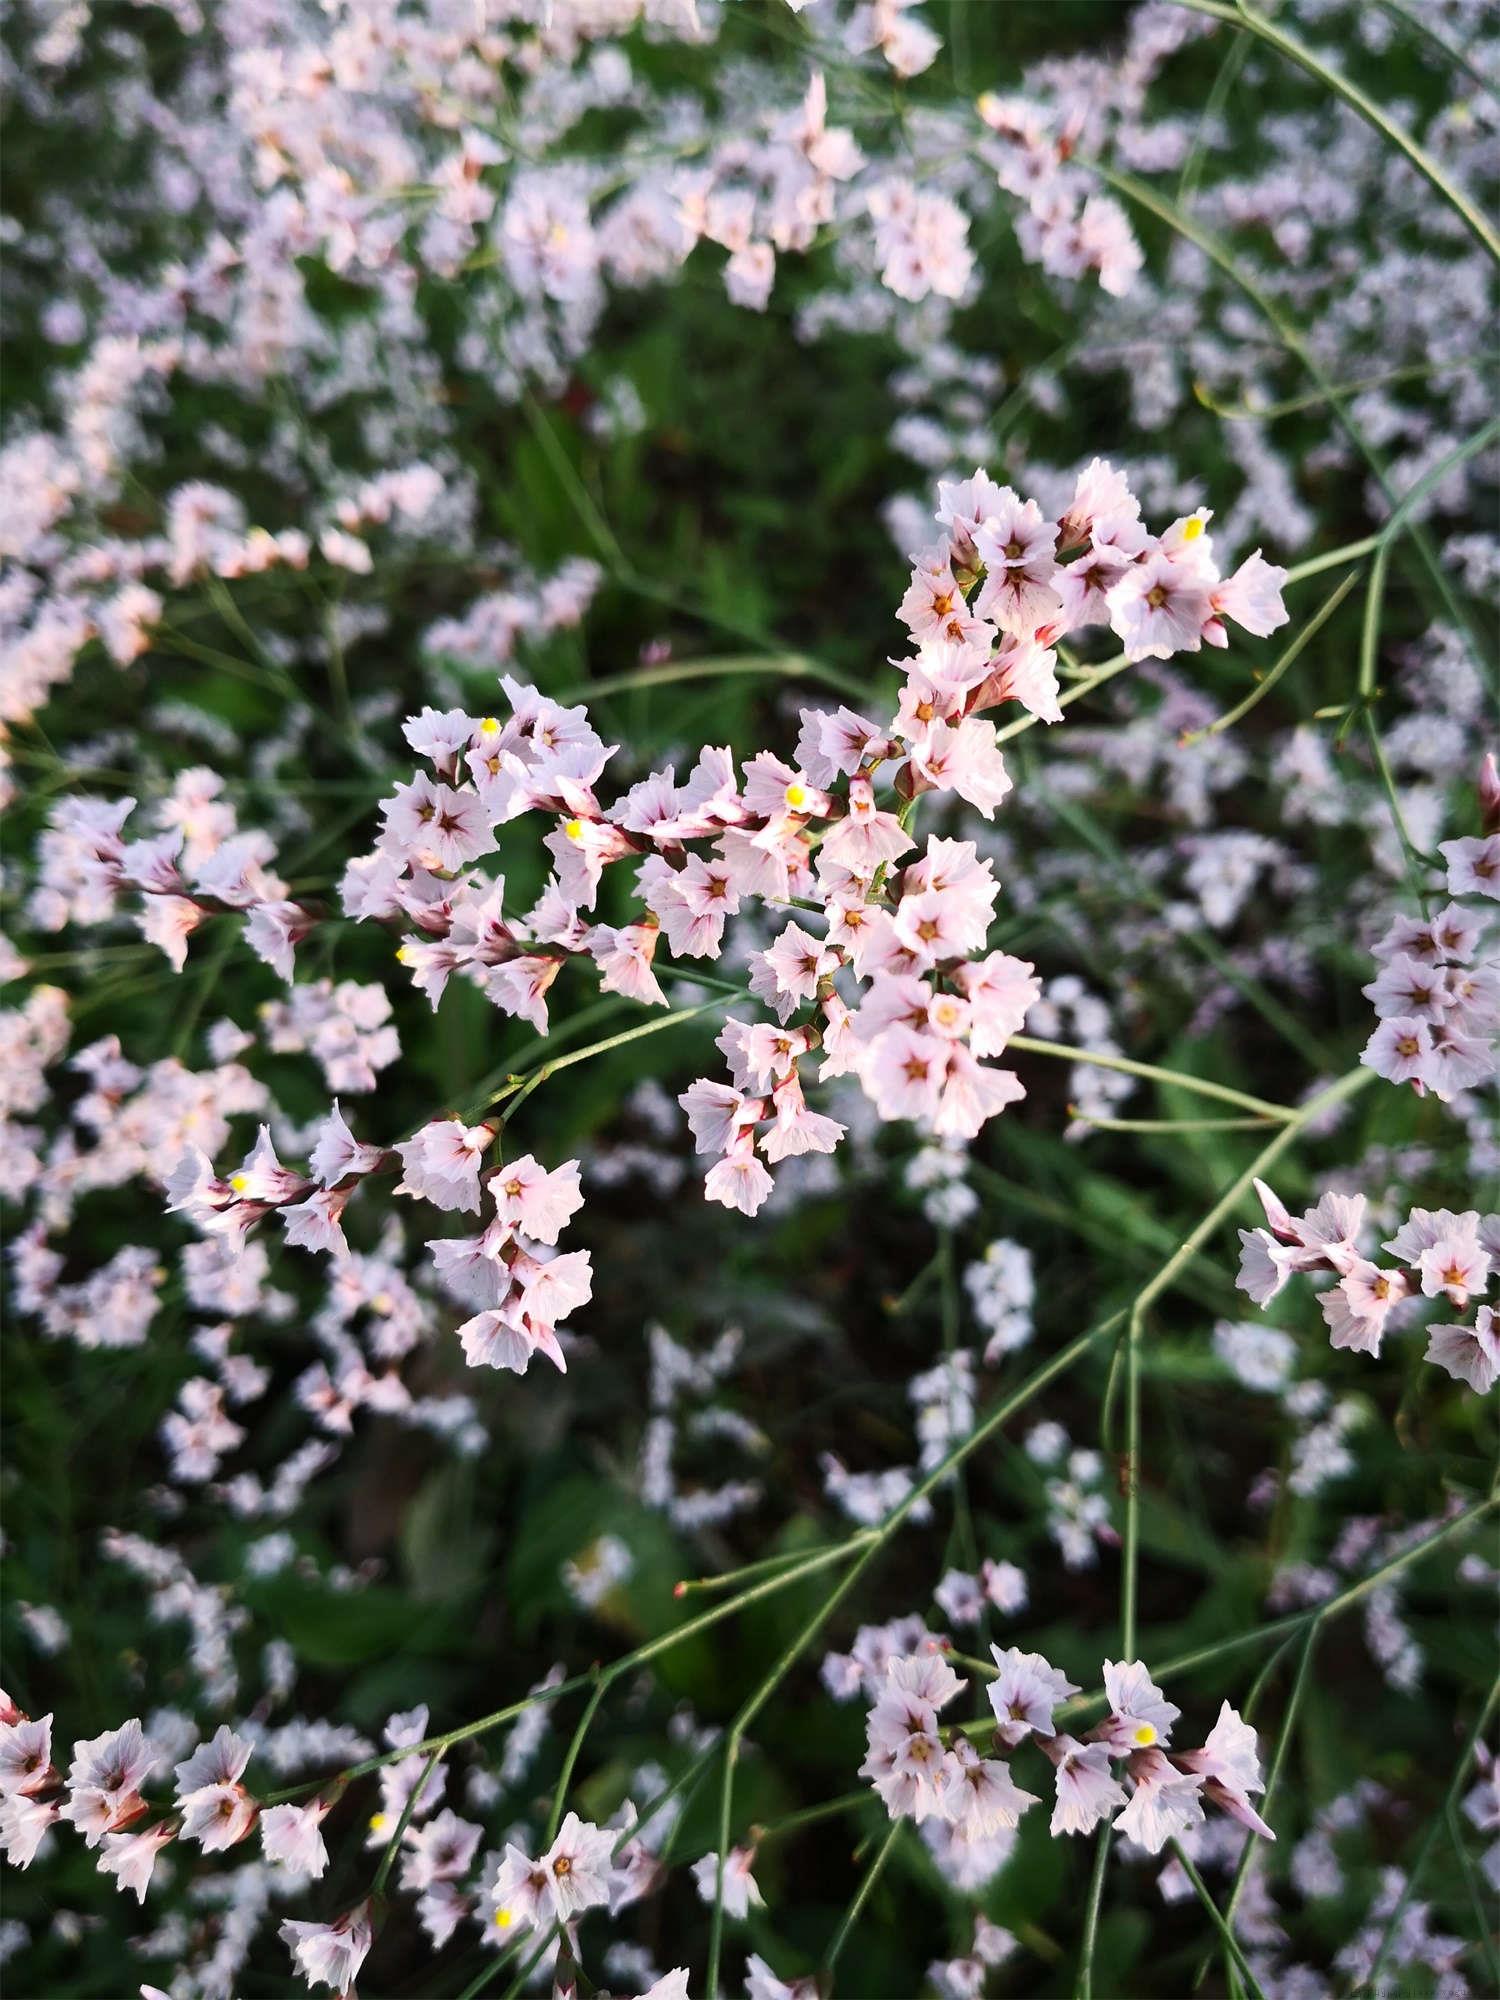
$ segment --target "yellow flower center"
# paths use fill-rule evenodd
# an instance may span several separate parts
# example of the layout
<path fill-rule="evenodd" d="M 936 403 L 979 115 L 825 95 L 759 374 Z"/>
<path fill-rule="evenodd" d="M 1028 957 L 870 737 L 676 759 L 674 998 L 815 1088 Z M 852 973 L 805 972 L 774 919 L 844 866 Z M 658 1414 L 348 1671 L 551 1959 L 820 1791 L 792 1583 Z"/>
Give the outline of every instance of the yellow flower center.
<path fill-rule="evenodd" d="M 498 720 L 493 717 L 484 717 L 479 724 L 481 733 L 490 734 L 498 732 L 501 726 Z"/>
<path fill-rule="evenodd" d="M 807 797 L 806 788 L 799 783 L 793 783 L 786 788 L 785 797 L 786 805 L 795 810 L 799 809 L 806 803 Z"/>
<path fill-rule="evenodd" d="M 571 841 L 577 842 L 582 838 L 583 830 L 583 822 L 575 818 L 566 822 L 563 829 L 566 837 Z"/>
<path fill-rule="evenodd" d="M 243 1194 L 249 1184 L 248 1177 L 242 1173 L 236 1173 L 230 1177 L 229 1184 L 232 1191 L 238 1194 Z"/>
<path fill-rule="evenodd" d="M 1157 1732 L 1153 1725 L 1143 1722 L 1136 1727 L 1133 1733 L 1133 1740 L 1139 1747 L 1149 1747 L 1157 1741 Z"/>
<path fill-rule="evenodd" d="M 371 1815 L 368 1823 L 370 1831 L 377 1833 L 383 1831 L 387 1823 L 387 1815 L 383 1812 L 377 1812 Z"/>
<path fill-rule="evenodd" d="M 1184 542 L 1190 542 L 1197 539 L 1204 531 L 1204 524 L 1201 518 L 1196 516 L 1187 520 L 1184 524 L 1182 532 L 1182 538 Z"/>
<path fill-rule="evenodd" d="M 500 1929 L 508 1928 L 513 1922 L 512 1912 L 507 1908 L 497 1908 L 494 1913 L 493 1920 L 495 1925 Z"/>

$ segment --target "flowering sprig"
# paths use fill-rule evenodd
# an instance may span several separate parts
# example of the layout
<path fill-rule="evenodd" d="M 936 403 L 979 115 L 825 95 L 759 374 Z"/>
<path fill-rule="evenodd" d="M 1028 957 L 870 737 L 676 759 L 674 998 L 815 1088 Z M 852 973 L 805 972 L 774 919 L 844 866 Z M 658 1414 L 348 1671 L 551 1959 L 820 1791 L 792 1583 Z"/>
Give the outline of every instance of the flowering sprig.
<path fill-rule="evenodd" d="M 1364 1195 L 1328 1194 L 1300 1217 L 1293 1216 L 1262 1181 L 1255 1182 L 1268 1226 L 1239 1232 L 1242 1248 L 1238 1285 L 1263 1309 L 1295 1275 L 1331 1273 L 1337 1282 L 1318 1299 L 1333 1347 L 1378 1356 L 1388 1322 L 1398 1324 L 1420 1300 L 1443 1301 L 1460 1313 L 1487 1291 L 1492 1271 L 1500 1267 L 1500 1215 L 1413 1208 L 1403 1226 L 1382 1245 L 1398 1262 L 1393 1266 L 1377 1265 L 1359 1249 L 1366 1204 Z M 1427 1358 L 1478 1393 L 1486 1393 L 1500 1376 L 1500 1328 L 1491 1305 L 1480 1303 L 1473 1324 L 1429 1323 Z"/>
<path fill-rule="evenodd" d="M 1108 1718 L 1080 1740 L 1054 1727 L 1054 1710 L 1079 1690 L 1039 1654 L 991 1647 L 997 1671 L 986 1690 L 995 1718 L 994 1744 L 1009 1753 L 1029 1741 L 1055 1768 L 1055 1802 L 1050 1824 L 1052 1835 L 1089 1833 L 1106 1820 L 1152 1854 L 1202 1818 L 1205 1798 L 1266 1839 L 1276 1838 L 1250 1802 L 1263 1788 L 1255 1733 L 1226 1702 L 1203 1748 L 1179 1753 L 1166 1747 L 1181 1711 L 1161 1694 L 1140 1662 L 1103 1663 Z M 966 1731 L 944 1731 L 938 1713 L 965 1685 L 939 1653 L 925 1652 L 891 1660 L 867 1722 L 868 1755 L 860 1773 L 874 1784 L 892 1819 L 946 1820 L 958 1841 L 983 1841 L 1014 1826 L 1039 1797 L 1018 1786 L 1004 1757 L 983 1757 Z"/>

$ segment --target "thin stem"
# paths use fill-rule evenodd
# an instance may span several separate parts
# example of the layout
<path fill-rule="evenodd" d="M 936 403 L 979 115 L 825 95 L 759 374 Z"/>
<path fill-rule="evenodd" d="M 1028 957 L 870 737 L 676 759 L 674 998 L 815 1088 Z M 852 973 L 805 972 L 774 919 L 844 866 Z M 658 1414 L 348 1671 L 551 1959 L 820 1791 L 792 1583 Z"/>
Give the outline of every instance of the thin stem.
<path fill-rule="evenodd" d="M 898 1818 L 893 1821 L 859 1885 L 831 1941 L 824 1959 L 824 1972 L 831 1974 L 863 1910 L 901 1835 L 904 1822 Z"/>
<path fill-rule="evenodd" d="M 723 1006 L 724 999 L 715 998 L 691 1008 L 678 1010 L 651 1019 L 640 1025 L 590 1044 L 582 1049 L 548 1060 L 522 1076 L 510 1078 L 485 1108 L 491 1109 L 507 1103 L 505 1118 L 508 1122 L 525 1098 L 559 1071 L 650 1035 L 685 1023 Z"/>
<path fill-rule="evenodd" d="M 1136 1640 L 1139 1552 L 1139 1500 L 1141 1437 L 1140 1357 L 1143 1309 L 1139 1299 L 1130 1312 L 1125 1338 L 1126 1440 L 1124 1471 L 1125 1499 L 1122 1544 L 1121 1581 L 1121 1658 L 1127 1661 L 1136 1658 Z"/>
<path fill-rule="evenodd" d="M 773 1572 L 800 1560 L 810 1552 L 804 1550 L 782 1552 L 732 1570 L 700 1578 L 680 1580 L 674 1587 L 674 1596 L 680 1598 L 692 1592 L 712 1592 L 747 1579 Z M 861 1542 L 870 1538 L 875 1531 L 867 1529 L 841 1543 L 824 1545 L 819 1554 L 849 1547 L 851 1542 Z"/>
<path fill-rule="evenodd" d="M 1424 148 L 1358 86 L 1288 32 L 1253 9 L 1245 0 L 1230 5 L 1227 0 L 1174 0 L 1178 4 L 1225 21 L 1255 35 L 1324 84 L 1401 151 L 1459 217 L 1492 261 L 1500 266 L 1500 238 L 1471 201 L 1448 178 Z"/>
<path fill-rule="evenodd" d="M 1263 1130 L 1279 1122 L 1268 1117 L 1185 1119 L 1124 1119 L 1086 1114 L 1071 1104 L 1068 1108 L 1069 1117 L 1074 1121 L 1102 1131 L 1165 1134 Z"/>
<path fill-rule="evenodd" d="M 1109 1069 L 1181 1088 L 1234 1105 L 1260 1119 L 1291 1124 L 1303 1115 L 1291 1107 L 1272 1103 L 1190 1074 L 1136 1061 L 1132 1059 L 1022 1035 L 1011 1036 L 1007 1046 L 1018 1051 Z"/>
<path fill-rule="evenodd" d="M 1220 1933 L 1227 1954 L 1254 2000 L 1265 2000 L 1265 1996 L 1251 1969 L 1237 1940 L 1179 1840 L 1174 1838 L 1170 1843 L 1175 1857 L 1187 1876 L 1205 1910 Z"/>
<path fill-rule="evenodd" d="M 1466 1781 L 1476 1750 L 1500 1704 L 1500 1678 L 1496 1678 L 1473 1730 L 1469 1734 L 1445 1792 L 1443 1810 L 1432 1816 L 1425 1835 L 1388 1917 L 1374 1961 L 1356 1991 L 1368 1987 L 1378 1991 L 1380 1978 L 1403 1915 L 1415 1893 L 1420 1876 L 1443 1826 L 1444 1811 L 1455 1805 Z"/>
<path fill-rule="evenodd" d="M 878 1794 L 867 1788 L 862 1789 L 800 1810 L 768 1826 L 757 1828 L 754 1833 L 757 1845 L 826 1820 L 859 1810 L 878 1798 Z"/>
<path fill-rule="evenodd" d="M 370 1893 L 372 1900 L 381 1897 L 396 1854 L 415 1811 L 444 1752 L 440 1745 L 428 1758 L 417 1784 L 408 1794 L 391 1837 L 386 1846 L 373 1881 Z"/>
<path fill-rule="evenodd" d="M 613 1676 L 601 1673 L 569 1744 L 557 1782 L 542 1841 L 542 1848 L 551 1848 L 563 1816 L 568 1789 L 586 1734 Z"/>
<path fill-rule="evenodd" d="M 1500 437 L 1500 419 L 1493 419 L 1478 432 L 1448 453 L 1404 494 L 1382 529 L 1368 584 L 1361 640 L 1358 691 L 1367 702 L 1376 694 L 1377 660 L 1382 607 L 1391 551 L 1416 506 L 1452 469 Z"/>
<path fill-rule="evenodd" d="M 1292 665 L 1354 587 L 1359 575 L 1358 569 L 1351 571 L 1336 587 L 1274 664 L 1240 703 L 1203 728 L 1186 734 L 1182 739 L 1183 747 L 1190 747 L 1235 725 L 1260 702 Z"/>
<path fill-rule="evenodd" d="M 1269 1821 L 1270 1812 L 1293 1739 L 1298 1712 L 1310 1681 L 1313 1659 L 1322 1627 L 1322 1618 L 1320 1614 L 1309 1621 L 1292 1687 L 1283 1713 L 1277 1742 L 1259 1808 L 1261 1816 Z M 1249 1873 L 1260 1850 L 1255 1840 L 1247 1840 L 1235 1872 L 1224 1920 L 1231 1927 Z M 1200 1969 L 1199 1984 L 1204 1975 Z"/>
<path fill-rule="evenodd" d="M 1107 1865 L 1112 1839 L 1112 1823 L 1106 1822 L 1099 1831 L 1084 1920 L 1076 1992 L 1077 2000 L 1092 2000 L 1093 1967 Z"/>
<path fill-rule="evenodd" d="M 801 654 L 789 653 L 671 661 L 596 679 L 576 682 L 559 691 L 555 698 L 561 701 L 580 699 L 593 700 L 604 696 L 690 681 L 772 674 L 788 679 L 826 679 L 826 668 Z M 837 684 L 846 693 L 850 686 L 840 678 Z"/>

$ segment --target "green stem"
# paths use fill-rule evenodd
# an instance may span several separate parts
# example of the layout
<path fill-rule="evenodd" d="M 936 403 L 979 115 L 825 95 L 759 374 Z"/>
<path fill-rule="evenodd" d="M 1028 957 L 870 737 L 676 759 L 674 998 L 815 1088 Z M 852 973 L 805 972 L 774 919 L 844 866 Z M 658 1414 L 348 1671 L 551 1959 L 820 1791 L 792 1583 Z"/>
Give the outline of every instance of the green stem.
<path fill-rule="evenodd" d="M 1356 84 L 1322 60 L 1317 54 L 1277 24 L 1258 13 L 1244 0 L 1175 0 L 1177 4 L 1228 22 L 1253 34 L 1320 81 L 1400 151 L 1456 213 L 1491 260 L 1500 266 L 1500 238 L 1467 196 L 1451 182 L 1425 149 Z"/>
<path fill-rule="evenodd" d="M 569 1744 L 558 1779 L 541 1844 L 543 1849 L 551 1848 L 562 1819 L 571 1778 L 586 1735 L 612 1677 L 601 1672 L 596 1680 L 594 1688 Z"/>
<path fill-rule="evenodd" d="M 441 1745 L 429 1755 L 417 1785 L 409 1792 L 391 1837 L 386 1846 L 373 1881 L 370 1893 L 372 1899 L 379 1898 L 382 1894 L 395 1857 L 408 1826 L 434 1772 L 444 1753 Z"/>
<path fill-rule="evenodd" d="M 889 1859 L 902 1832 L 904 1822 L 897 1818 L 892 1823 L 858 1887 L 831 1941 L 824 1959 L 824 1972 L 831 1975 L 860 1915 Z"/>
<path fill-rule="evenodd" d="M 1292 1108 L 1272 1103 L 1190 1074 L 1136 1061 L 1128 1058 L 1017 1034 L 1009 1039 L 1008 1048 L 1031 1054 L 1046 1056 L 1112 1070 L 1180 1088 L 1233 1105 L 1262 1119 L 1289 1124 L 1300 1120 L 1303 1114 Z"/>
<path fill-rule="evenodd" d="M 1226 1953 L 1254 2000 L 1265 2000 L 1265 1996 L 1251 1969 L 1237 1940 L 1179 1840 L 1174 1838 L 1170 1843 L 1174 1856 L 1188 1877 L 1199 1900 L 1220 1934 Z"/>
<path fill-rule="evenodd" d="M 1353 588 L 1360 574 L 1356 568 L 1342 580 L 1275 663 L 1241 702 L 1203 728 L 1188 734 L 1182 739 L 1184 747 L 1190 747 L 1235 725 L 1261 701 L 1291 666 Z"/>
<path fill-rule="evenodd" d="M 1112 1823 L 1106 1822 L 1099 1831 L 1085 1912 L 1076 1991 L 1077 2000 L 1092 2000 L 1093 1980 L 1093 1967 L 1107 1866 L 1112 1839 Z"/>
<path fill-rule="evenodd" d="M 1458 1759 L 1445 1793 L 1443 1810 L 1433 1815 L 1395 1903 L 1389 1914 L 1378 1950 L 1369 1971 L 1357 1990 L 1368 1987 L 1378 1992 L 1380 1977 L 1404 1913 L 1414 1896 L 1419 1879 L 1443 1826 L 1444 1812 L 1456 1804 L 1466 1782 L 1478 1745 L 1500 1705 L 1500 1678 L 1497 1678 Z"/>

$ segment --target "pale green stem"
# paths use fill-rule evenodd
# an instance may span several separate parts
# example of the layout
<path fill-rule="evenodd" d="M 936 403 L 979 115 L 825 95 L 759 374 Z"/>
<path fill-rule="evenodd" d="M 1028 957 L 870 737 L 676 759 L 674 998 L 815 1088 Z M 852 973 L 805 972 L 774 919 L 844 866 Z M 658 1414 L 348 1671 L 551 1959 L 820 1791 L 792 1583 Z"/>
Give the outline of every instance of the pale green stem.
<path fill-rule="evenodd" d="M 1140 1350 L 1143 1308 L 1139 1299 L 1129 1313 L 1125 1341 L 1126 1415 L 1126 1441 L 1124 1471 L 1124 1507 L 1121 1564 L 1121 1659 L 1128 1661 L 1136 1658 L 1139 1551 L 1139 1501 L 1141 1446 Z"/>
<path fill-rule="evenodd" d="M 1404 1913 L 1414 1896 L 1419 1879 L 1443 1826 L 1443 1811 L 1433 1816 L 1388 1918 L 1374 1962 L 1357 1990 L 1368 1987 L 1378 1992 L 1380 1977 Z M 1445 1793 L 1444 1810 L 1456 1804 L 1467 1780 L 1476 1750 L 1500 1704 L 1500 1678 L 1496 1679 L 1460 1755 Z"/>
<path fill-rule="evenodd" d="M 593 1691 L 570 1741 L 559 1775 L 541 1844 L 544 1850 L 552 1845 L 562 1819 L 568 1791 L 575 1766 L 590 1725 L 600 1705 L 612 1677 L 601 1672 L 596 1679 Z"/>
<path fill-rule="evenodd" d="M 895 1819 L 892 1823 L 859 1885 L 829 1946 L 824 1962 L 824 1972 L 831 1974 L 902 1832 L 903 1820 Z"/>
<path fill-rule="evenodd" d="M 1296 1121 L 1302 1116 L 1297 1110 L 1249 1095 L 1199 1077 L 1122 1057 L 1022 1035 L 1010 1037 L 1008 1049 L 1104 1068 L 1174 1086 L 1233 1105 L 1260 1118 L 1281 1123 Z"/>
<path fill-rule="evenodd" d="M 540 1690 L 493 1713 L 422 1742 L 376 1755 L 329 1777 L 269 1795 L 260 1802 L 267 1806 L 290 1801 L 324 1790 L 333 1782 L 345 1785 L 402 1758 L 450 1749 L 456 1744 L 485 1735 L 540 1704 L 556 1700 L 595 1684 L 596 1674 L 589 1671 Z M 607 1681 L 633 1671 L 691 1637 L 726 1620 L 747 1606 L 779 1591 L 788 1584 L 844 1560 L 865 1544 L 861 1536 L 816 1553 L 648 1642 L 601 1671 Z M 1084 1335 L 1074 1346 L 1081 1352 L 1089 1337 Z"/>
<path fill-rule="evenodd" d="M 1260 38 L 1328 87 L 1378 132 L 1398 148 L 1461 219 L 1491 260 L 1500 265 L 1500 237 L 1466 195 L 1448 179 L 1439 165 L 1424 148 L 1357 85 L 1280 26 L 1266 18 L 1242 0 L 1230 5 L 1228 0 L 1174 0 L 1178 4 L 1225 21 Z"/>
<path fill-rule="evenodd" d="M 1236 1938 L 1180 1842 L 1174 1838 L 1170 1843 L 1175 1857 L 1187 1876 L 1205 1910 L 1220 1933 L 1226 1952 L 1254 2000 L 1265 2000 L 1265 1996 L 1250 1967 Z"/>
<path fill-rule="evenodd" d="M 726 1734 L 724 1779 L 720 1799 L 720 1860 L 706 1989 L 709 2000 L 718 2000 L 719 1948 L 722 1935 L 722 1871 L 732 1807 L 733 1772 L 746 1731 L 783 1678 L 910 1513 L 1005 1422 L 1081 1358 L 1099 1336 L 1099 1327 L 1083 1332 L 1036 1369 L 1006 1397 L 909 1492 L 866 1541 L 859 1556 L 819 1608 L 783 1650 L 775 1663 L 734 1717 Z"/>
<path fill-rule="evenodd" d="M 685 1023 L 723 1006 L 723 1000 L 715 999 L 689 1008 L 654 1017 L 645 1023 L 543 1063 L 524 1076 L 512 1079 L 490 1102 L 490 1109 L 505 1103 L 507 1121 L 528 1095 L 559 1071 L 650 1035 Z"/>
<path fill-rule="evenodd" d="M 1392 505 L 1397 504 L 1386 465 L 1352 417 L 1345 397 L 1333 384 L 1306 339 L 1267 293 L 1248 277 L 1225 246 L 1148 185 L 1093 160 L 1079 160 L 1105 182 L 1153 214 L 1194 245 L 1240 289 L 1271 326 L 1287 352 L 1295 358 L 1326 397 L 1346 435 L 1363 456 Z M 1483 671 L 1484 653 L 1430 539 L 1418 528 L 1412 530 L 1412 540 L 1454 624 L 1461 630 L 1474 661 Z M 1312 573 L 1304 566 L 1300 574 Z"/>
<path fill-rule="evenodd" d="M 1239 1118 L 1178 1119 L 1114 1118 L 1086 1114 L 1070 1106 L 1070 1116 L 1077 1122 L 1102 1131 L 1153 1134 L 1204 1133 L 1233 1131 L 1262 1130 L 1281 1121 L 1264 1116 Z"/>
<path fill-rule="evenodd" d="M 788 653 L 672 661 L 600 678 L 573 683 L 558 692 L 557 700 L 590 700 L 611 694 L 693 681 L 770 674 L 789 679 L 824 679 L 826 669 L 801 654 Z M 849 691 L 845 683 L 838 683 L 844 691 Z"/>
<path fill-rule="evenodd" d="M 1380 622 L 1390 554 L 1395 541 L 1418 504 L 1454 468 L 1500 437 L 1500 419 L 1495 419 L 1446 455 L 1407 491 L 1382 529 L 1368 584 L 1361 640 L 1358 691 L 1367 702 L 1375 696 Z"/>
<path fill-rule="evenodd" d="M 1377 0 L 1383 11 L 1436 51 L 1441 59 L 1461 70 L 1480 92 L 1495 101 L 1497 94 L 1491 83 L 1469 61 L 1464 51 L 1453 47 L 1436 30 L 1393 0 Z"/>
<path fill-rule="evenodd" d="M 1202 729 L 1188 733 L 1182 740 L 1184 747 L 1192 746 L 1235 725 L 1265 697 L 1333 614 L 1358 581 L 1359 570 L 1351 570 L 1324 602 L 1275 663 L 1241 702 Z"/>
<path fill-rule="evenodd" d="M 1293 1738 L 1298 1712 L 1309 1681 L 1312 1662 L 1321 1629 L 1321 1613 L 1310 1621 L 1299 1658 L 1297 1670 L 1282 1718 L 1276 1748 L 1258 1810 L 1267 1823 Z M 1232 1930 L 1235 1913 L 1249 1873 L 1260 1850 L 1255 1838 L 1246 1841 L 1233 1878 L 1230 1895 L 1224 1914 L 1226 1925 Z M 1195 1991 L 1205 1975 L 1210 1960 L 1206 1957 L 1195 1981 Z M 1250 1705 L 1247 1701 L 1245 1717 L 1248 1721 Z"/>
<path fill-rule="evenodd" d="M 1113 1830 L 1111 1822 L 1105 1822 L 1099 1830 L 1085 1913 L 1076 1990 L 1077 2000 L 1092 2000 L 1092 1983 L 1093 1967 L 1103 1894 Z"/>
<path fill-rule="evenodd" d="M 1468 372 L 1489 364 L 1500 356 L 1487 353 L 1454 361 L 1414 364 L 1335 384 L 1330 388 L 1272 402 L 1244 402 L 1237 406 L 1219 403 L 1201 383 L 1194 383 L 1194 394 L 1203 407 L 1222 420 L 1264 422 L 1324 405 L 1341 397 L 1359 394 L 1374 388 L 1405 382 L 1436 379 L 1445 375 Z"/>
<path fill-rule="evenodd" d="M 382 1895 L 393 1862 L 405 1833 L 444 1751 L 440 1746 L 429 1755 L 417 1784 L 408 1794 L 394 1830 L 384 1851 L 371 1887 L 370 1895 L 373 1900 Z"/>

